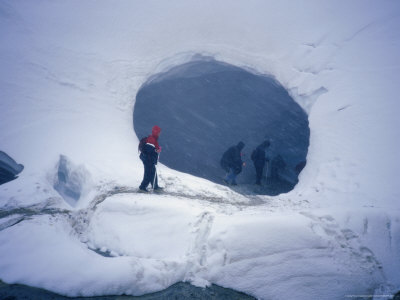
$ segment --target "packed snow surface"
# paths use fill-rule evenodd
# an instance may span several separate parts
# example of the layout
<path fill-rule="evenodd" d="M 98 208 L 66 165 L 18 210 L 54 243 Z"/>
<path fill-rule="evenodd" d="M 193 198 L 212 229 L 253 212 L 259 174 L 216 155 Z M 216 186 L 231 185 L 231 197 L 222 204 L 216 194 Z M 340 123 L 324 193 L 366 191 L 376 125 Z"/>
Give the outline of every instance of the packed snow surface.
<path fill-rule="evenodd" d="M 396 1 L 210 1 L 47 1 L 20 1 L 2 0 L 0 6 L 0 149 L 25 167 L 19 178 L 0 186 L 0 279 L 8 283 L 23 283 L 71 296 L 121 294 L 139 295 L 163 289 L 181 280 L 201 286 L 214 283 L 248 293 L 262 299 L 340 299 L 346 296 L 390 294 L 400 289 L 400 220 L 398 179 L 400 175 L 398 154 L 400 125 L 398 95 L 400 60 L 400 3 Z M 135 193 L 144 172 L 137 154 L 138 139 L 133 129 L 132 115 L 138 89 L 152 76 L 196 59 L 198 54 L 261 74 L 272 75 L 308 114 L 310 137 L 306 166 L 300 175 L 298 184 L 291 192 L 274 197 L 256 195 L 250 185 L 232 189 L 161 165 L 157 167 L 165 193 L 144 195 Z M 65 163 L 61 173 L 69 176 L 59 175 L 61 157 Z"/>

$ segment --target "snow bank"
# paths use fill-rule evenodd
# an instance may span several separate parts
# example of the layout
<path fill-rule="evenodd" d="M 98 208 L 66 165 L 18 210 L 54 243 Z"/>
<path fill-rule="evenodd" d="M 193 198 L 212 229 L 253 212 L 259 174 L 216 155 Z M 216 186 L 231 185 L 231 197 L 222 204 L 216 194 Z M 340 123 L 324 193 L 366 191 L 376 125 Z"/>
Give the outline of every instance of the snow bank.
<path fill-rule="evenodd" d="M 86 246 L 77 240 L 71 239 L 70 228 L 67 223 L 47 216 L 43 216 L 33 221 L 25 222 L 11 228 L 9 233 L 16 237 L 11 239 L 2 234 L 1 247 L 2 258 L 0 263 L 2 272 L 2 279 L 8 282 L 23 282 L 28 285 L 44 288 L 61 294 L 73 296 L 112 295 L 129 294 L 141 294 L 149 291 L 162 289 L 177 281 L 174 272 L 168 271 L 162 275 L 167 265 L 165 262 L 150 260 L 141 260 L 130 257 L 119 257 L 111 260 L 88 250 Z M 164 277 L 165 281 L 160 280 Z"/>
<path fill-rule="evenodd" d="M 178 281 L 187 281 L 203 286 L 211 282 L 243 291 L 258 297 L 268 299 L 283 299 L 295 293 L 299 299 L 317 298 L 324 294 L 327 299 L 338 299 L 348 294 L 371 292 L 377 284 L 384 281 L 379 264 L 366 248 L 359 248 L 360 244 L 350 234 L 349 230 L 344 234 L 331 216 L 326 215 L 321 218 L 308 212 L 294 211 L 269 211 L 264 207 L 256 207 L 243 210 L 235 206 L 215 204 L 173 196 L 158 196 L 127 193 L 109 197 L 99 204 L 90 218 L 82 219 L 83 214 L 46 216 L 37 217 L 4 230 L 0 236 L 0 277 L 7 282 L 20 282 L 41 287 L 70 296 L 120 294 L 138 295 L 163 289 Z"/>
<path fill-rule="evenodd" d="M 29 284 L 70 295 L 94 295 L 116 293 L 139 294 L 164 288 L 176 281 L 187 279 L 198 284 L 214 282 L 246 291 L 261 298 L 281 299 L 289 290 L 300 291 L 298 299 L 308 299 L 310 295 L 326 295 L 328 299 L 343 299 L 343 293 L 368 293 L 382 283 L 399 290 L 399 213 L 397 180 L 400 176 L 400 161 L 398 157 L 399 129 L 398 78 L 400 45 L 399 28 L 400 4 L 396 1 L 278 1 L 157 1 L 135 2 L 122 0 L 117 2 L 97 1 L 6 1 L 0 2 L 0 133 L 1 149 L 26 167 L 19 178 L 0 186 L 0 215 L 6 218 L 0 234 L 0 278 L 5 281 Z M 197 53 L 211 56 L 220 61 L 274 76 L 308 113 L 311 135 L 306 167 L 301 174 L 299 183 L 291 193 L 273 198 L 246 197 L 206 181 L 160 166 L 170 198 L 164 200 L 175 205 L 179 194 L 186 194 L 184 202 L 203 197 L 198 208 L 177 210 L 176 218 L 158 236 L 161 243 L 167 230 L 181 245 L 166 252 L 167 256 L 161 259 L 161 252 L 148 243 L 133 249 L 120 221 L 111 227 L 112 209 L 117 210 L 114 218 L 131 219 L 118 209 L 127 199 L 114 199 L 116 207 L 105 205 L 103 211 L 90 212 L 117 187 L 132 189 L 140 184 L 143 170 L 136 151 L 138 140 L 132 128 L 132 111 L 136 94 L 141 85 L 152 75 L 189 61 Z M 83 165 L 92 176 L 93 188 L 71 208 L 53 187 L 54 169 L 62 153 L 77 165 Z M 86 232 L 91 247 L 104 247 L 118 254 L 145 255 L 153 258 L 130 256 L 104 257 L 89 249 L 76 234 L 75 223 L 39 212 L 49 209 L 65 211 L 66 219 L 80 214 L 95 217 Z M 165 207 L 159 213 L 157 201 L 148 213 L 155 225 L 160 223 L 156 216 L 166 217 L 172 211 Z M 191 220 L 194 225 L 202 214 L 204 218 L 197 228 L 188 226 L 178 232 L 177 228 Z M 12 217 L 29 210 L 31 219 L 19 221 Z M 309 243 L 300 251 L 291 240 Z M 194 256 L 182 258 L 184 247 Z M 132 224 L 137 224 L 135 210 L 132 206 Z M 218 214 L 207 208 L 213 203 Z M 259 203 L 256 209 L 244 205 Z M 144 229 L 151 230 L 150 224 L 143 223 Z M 225 251 L 228 265 L 223 265 Z M 253 247 L 242 247 L 244 241 Z"/>

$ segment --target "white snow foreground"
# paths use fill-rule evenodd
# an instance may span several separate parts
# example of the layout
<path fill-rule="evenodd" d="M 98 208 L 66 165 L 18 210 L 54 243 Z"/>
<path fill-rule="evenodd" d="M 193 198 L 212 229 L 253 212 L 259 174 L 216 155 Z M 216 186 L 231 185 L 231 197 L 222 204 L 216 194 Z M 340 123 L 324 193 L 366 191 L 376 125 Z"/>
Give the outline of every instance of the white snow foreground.
<path fill-rule="evenodd" d="M 373 293 L 376 286 L 385 280 L 378 258 L 361 241 L 365 237 L 360 237 L 348 227 L 342 228 L 331 215 L 316 215 L 304 207 L 293 210 L 279 208 L 271 209 L 274 205 L 240 206 L 167 195 L 119 193 L 102 200 L 93 208 L 73 214 L 57 214 L 37 216 L 4 230 L 0 235 L 0 276 L 7 282 L 19 282 L 40 287 L 70 296 L 116 295 L 120 294 L 139 295 L 164 289 L 178 281 L 187 281 L 200 286 L 214 283 L 242 291 L 263 299 L 283 299 L 292 297 L 294 293 L 298 299 L 339 299 L 346 295 Z M 360 226 L 363 221 L 357 213 L 350 213 L 347 223 Z M 385 228 L 375 228 L 372 239 L 385 232 Z"/>
<path fill-rule="evenodd" d="M 400 289 L 400 218 L 398 181 L 400 170 L 398 155 L 400 119 L 398 97 L 400 38 L 400 5 L 398 1 L 226 1 L 63 1 L 18 1 L 2 0 L 0 7 L 0 149 L 26 167 L 18 179 L 0 186 L 0 279 L 9 283 L 21 283 L 45 288 L 67 295 L 141 294 L 162 289 L 177 281 L 187 280 L 199 285 L 211 282 L 243 291 L 263 299 L 343 299 L 344 295 L 392 293 Z M 139 185 L 143 172 L 136 150 L 138 140 L 132 128 L 132 111 L 138 89 L 151 75 L 192 59 L 195 54 L 208 55 L 225 62 L 275 76 L 309 115 L 311 135 L 307 164 L 295 189 L 288 194 L 275 197 L 244 196 L 212 183 L 159 166 L 168 194 L 161 196 L 136 195 L 129 192 Z M 67 201 L 56 189 L 60 154 L 66 157 L 76 184 L 66 186 L 76 197 Z"/>

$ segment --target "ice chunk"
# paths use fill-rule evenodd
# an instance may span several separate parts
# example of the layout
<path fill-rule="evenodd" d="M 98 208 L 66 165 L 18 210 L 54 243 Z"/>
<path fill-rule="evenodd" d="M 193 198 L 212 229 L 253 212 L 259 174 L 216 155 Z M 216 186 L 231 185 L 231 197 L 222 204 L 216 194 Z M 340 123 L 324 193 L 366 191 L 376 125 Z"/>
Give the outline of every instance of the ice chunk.
<path fill-rule="evenodd" d="M 67 202 L 72 206 L 75 206 L 77 202 L 81 197 L 86 187 L 90 181 L 90 173 L 86 170 L 84 166 L 76 166 L 64 155 L 60 155 L 59 161 L 57 167 L 57 172 L 55 178 L 54 184 L 54 188 L 64 199 Z"/>
<path fill-rule="evenodd" d="M 6 153 L 2 151 L 0 151 L 0 185 L 15 179 L 19 176 L 17 176 L 24 168 L 25 167 L 21 164 L 16 163 L 14 159 L 13 159 Z"/>

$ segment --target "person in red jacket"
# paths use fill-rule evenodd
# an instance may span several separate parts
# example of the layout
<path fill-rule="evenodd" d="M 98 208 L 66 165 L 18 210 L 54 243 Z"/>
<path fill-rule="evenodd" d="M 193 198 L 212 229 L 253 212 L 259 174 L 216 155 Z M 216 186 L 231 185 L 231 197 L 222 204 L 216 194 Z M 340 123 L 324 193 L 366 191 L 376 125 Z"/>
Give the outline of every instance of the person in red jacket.
<path fill-rule="evenodd" d="M 154 190 L 159 190 L 159 189 L 155 165 L 157 164 L 158 160 L 158 156 L 161 151 L 161 148 L 158 143 L 158 139 L 161 132 L 161 128 L 155 124 L 152 129 L 152 134 L 147 137 L 143 146 L 141 150 L 140 158 L 144 165 L 144 174 L 143 179 L 139 188 L 142 191 L 147 192 L 147 187 L 150 183 Z"/>

